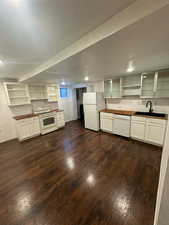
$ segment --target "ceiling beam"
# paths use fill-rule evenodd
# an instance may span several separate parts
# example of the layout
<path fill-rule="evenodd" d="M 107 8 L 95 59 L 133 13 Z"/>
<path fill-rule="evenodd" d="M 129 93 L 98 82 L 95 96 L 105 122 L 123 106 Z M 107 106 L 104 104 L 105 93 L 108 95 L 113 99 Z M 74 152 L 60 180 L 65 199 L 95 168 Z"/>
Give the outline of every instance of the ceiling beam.
<path fill-rule="evenodd" d="M 128 26 L 133 24 L 143 18 L 153 13 L 169 4 L 169 0 L 136 0 L 135 2 L 128 7 L 117 14 L 103 24 L 99 26 L 91 32 L 84 36 L 82 38 L 75 42 L 71 45 L 59 52 L 53 57 L 44 63 L 39 66 L 31 72 L 24 75 L 20 78 L 19 82 L 25 81 L 50 68 L 51 67 L 76 54 L 95 44 L 100 41 L 123 29 Z"/>

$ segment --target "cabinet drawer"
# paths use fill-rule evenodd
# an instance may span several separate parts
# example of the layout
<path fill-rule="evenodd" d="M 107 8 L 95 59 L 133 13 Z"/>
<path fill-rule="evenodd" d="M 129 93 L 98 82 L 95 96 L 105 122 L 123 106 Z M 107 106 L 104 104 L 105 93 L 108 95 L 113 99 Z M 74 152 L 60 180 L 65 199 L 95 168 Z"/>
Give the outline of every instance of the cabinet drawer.
<path fill-rule="evenodd" d="M 64 120 L 64 115 L 59 116 L 55 117 L 58 119 L 56 120 Z"/>
<path fill-rule="evenodd" d="M 136 121 L 145 122 L 146 120 L 146 118 L 145 117 L 137 116 L 132 116 L 131 119 L 132 121 Z"/>
<path fill-rule="evenodd" d="M 166 125 L 166 120 L 159 119 L 147 118 L 147 122 L 150 123 L 158 124 L 164 126 Z"/>
<path fill-rule="evenodd" d="M 27 119 L 22 119 L 17 122 L 18 124 L 22 124 L 29 123 L 33 122 L 33 118 L 25 118 Z"/>
<path fill-rule="evenodd" d="M 144 122 L 140 121 L 132 121 L 131 124 L 131 137 L 142 140 L 144 140 L 145 134 L 145 126 L 146 126 Z"/>
<path fill-rule="evenodd" d="M 55 116 L 59 117 L 64 117 L 64 114 L 62 113 L 60 113 Z"/>
<path fill-rule="evenodd" d="M 64 113 L 62 112 L 57 112 L 57 116 L 64 116 Z"/>
<path fill-rule="evenodd" d="M 130 116 L 124 115 L 113 114 L 112 117 L 115 119 L 128 120 L 132 119 L 131 118 Z"/>
<path fill-rule="evenodd" d="M 32 117 L 33 121 L 39 121 L 39 117 L 33 117 L 33 119 Z"/>
<path fill-rule="evenodd" d="M 113 125 L 112 118 L 108 119 L 109 118 L 101 118 L 100 123 L 101 130 L 107 131 L 112 133 L 113 129 Z"/>
<path fill-rule="evenodd" d="M 102 119 L 103 117 L 106 118 L 112 118 L 113 114 L 112 113 L 108 113 L 102 112 L 101 111 L 100 116 Z"/>
<path fill-rule="evenodd" d="M 158 124 L 151 123 L 147 123 L 146 130 L 145 140 L 149 142 L 161 145 L 163 145 L 165 134 L 165 126 Z"/>

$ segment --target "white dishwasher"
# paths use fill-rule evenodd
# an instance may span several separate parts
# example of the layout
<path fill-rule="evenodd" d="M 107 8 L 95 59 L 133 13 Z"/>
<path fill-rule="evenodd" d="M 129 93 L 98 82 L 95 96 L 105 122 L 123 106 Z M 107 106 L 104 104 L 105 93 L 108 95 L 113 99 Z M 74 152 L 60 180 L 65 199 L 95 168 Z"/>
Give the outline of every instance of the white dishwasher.
<path fill-rule="evenodd" d="M 130 137 L 130 132 L 131 118 L 130 116 L 122 115 L 113 114 L 113 133 L 119 135 L 127 137 Z"/>

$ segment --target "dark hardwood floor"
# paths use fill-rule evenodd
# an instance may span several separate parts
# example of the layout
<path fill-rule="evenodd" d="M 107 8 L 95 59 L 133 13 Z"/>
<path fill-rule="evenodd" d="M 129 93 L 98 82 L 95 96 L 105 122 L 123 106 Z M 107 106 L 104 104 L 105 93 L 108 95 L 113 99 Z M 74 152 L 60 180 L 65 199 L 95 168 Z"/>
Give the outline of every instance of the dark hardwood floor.
<path fill-rule="evenodd" d="M 85 130 L 77 120 L 68 124 L 65 128 L 47 135 L 39 137 L 20 143 L 15 140 L 0 144 L 0 225 L 153 225 L 153 220 L 157 189 L 161 154 L 161 149 L 157 147 L 109 134 Z"/>

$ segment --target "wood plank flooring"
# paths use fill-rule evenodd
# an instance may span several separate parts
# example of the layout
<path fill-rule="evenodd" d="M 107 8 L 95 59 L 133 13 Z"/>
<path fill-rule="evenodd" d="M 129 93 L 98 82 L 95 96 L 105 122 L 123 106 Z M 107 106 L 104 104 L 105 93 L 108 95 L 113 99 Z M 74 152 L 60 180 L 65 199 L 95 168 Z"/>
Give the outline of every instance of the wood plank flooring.
<path fill-rule="evenodd" d="M 47 135 L 39 137 L 20 143 L 15 140 L 0 144 L 0 225 L 153 225 L 154 212 L 158 182 L 159 171 L 161 156 L 161 149 L 157 147 L 113 135 L 100 132 L 95 132 L 84 129 L 79 121 L 75 121 L 68 124 L 65 128 Z"/>

